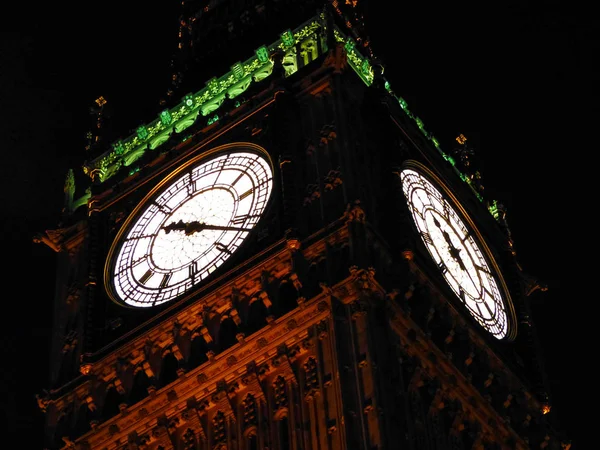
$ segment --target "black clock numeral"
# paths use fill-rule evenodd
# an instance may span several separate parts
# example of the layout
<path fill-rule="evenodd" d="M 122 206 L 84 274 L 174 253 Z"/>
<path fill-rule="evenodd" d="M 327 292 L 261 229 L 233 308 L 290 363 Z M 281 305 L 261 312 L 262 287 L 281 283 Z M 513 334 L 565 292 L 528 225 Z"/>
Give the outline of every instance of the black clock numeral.
<path fill-rule="evenodd" d="M 491 315 L 493 318 L 495 315 L 493 311 L 492 311 L 490 307 L 489 302 L 485 301 L 487 302 L 484 302 L 484 305 L 490 316 Z"/>
<path fill-rule="evenodd" d="M 489 290 L 487 286 L 483 285 L 482 286 L 483 290 L 487 296 L 488 296 L 493 299 L 495 298 L 494 294 Z M 493 279 L 492 280 L 493 282 Z"/>
<path fill-rule="evenodd" d="M 167 273 L 169 274 L 164 274 L 163 278 L 160 283 L 159 287 L 162 288 L 163 288 L 168 285 L 168 283 L 171 277 L 171 273 Z"/>
<path fill-rule="evenodd" d="M 481 308 L 481 303 L 479 302 L 474 303 L 476 304 L 477 313 L 479 317 L 483 317 L 483 314 Z M 486 305 L 486 302 L 482 303 L 485 305 Z"/>
<path fill-rule="evenodd" d="M 242 179 L 245 174 L 245 172 L 241 172 L 238 176 L 231 184 L 231 186 L 235 186 L 236 183 L 241 179 Z"/>
<path fill-rule="evenodd" d="M 127 243 L 128 242 L 141 240 L 147 238 L 152 238 L 156 236 L 155 234 L 144 234 L 146 235 L 132 236 L 126 239 Z"/>
<path fill-rule="evenodd" d="M 258 181 L 257 187 L 261 187 L 265 184 L 271 181 L 271 178 L 269 177 L 265 177 L 261 179 L 260 179 L 259 183 Z"/>
<path fill-rule="evenodd" d="M 235 225 L 239 225 L 244 223 L 245 222 L 249 219 L 254 218 L 259 218 L 262 216 L 259 214 L 243 214 L 245 215 L 235 216 L 231 221 L 231 223 Z"/>
<path fill-rule="evenodd" d="M 155 273 L 151 270 L 149 268 L 139 280 L 141 284 L 145 284 L 152 276 Z"/>
<path fill-rule="evenodd" d="M 198 273 L 197 261 L 193 261 L 189 266 L 189 277 L 192 278 Z"/>
<path fill-rule="evenodd" d="M 485 267 L 480 266 L 474 263 L 475 268 L 479 271 L 484 273 L 489 276 L 491 276 L 492 275 L 490 271 Z"/>
<path fill-rule="evenodd" d="M 433 245 L 433 241 L 429 233 L 425 232 L 421 232 L 422 238 L 426 244 Z"/>
<path fill-rule="evenodd" d="M 232 224 L 237 225 L 243 224 L 249 217 L 252 217 L 250 215 L 246 214 L 245 215 L 235 216 L 231 221 Z"/>
<path fill-rule="evenodd" d="M 232 251 L 228 249 L 225 245 L 219 242 L 218 241 L 215 245 L 216 249 L 220 251 L 229 255 L 233 254 L 232 253 Z"/>
<path fill-rule="evenodd" d="M 452 211 L 447 201 L 442 200 L 443 210 L 443 217 L 447 219 L 449 219 L 451 216 L 452 218 Z"/>
<path fill-rule="evenodd" d="M 430 205 L 436 210 L 439 211 L 437 204 L 445 202 L 444 201 L 444 200 L 440 193 L 436 191 L 429 190 L 429 188 L 424 186 L 424 190 Z M 424 205 L 428 202 L 423 202 Z"/>
<path fill-rule="evenodd" d="M 240 195 L 239 199 L 240 201 L 244 199 L 253 193 L 254 189 L 255 188 L 251 188 L 247 190 L 247 191 Z"/>
<path fill-rule="evenodd" d="M 424 220 L 424 216 L 422 211 L 414 206 L 413 204 L 409 204 L 411 212 L 413 215 L 417 215 L 421 220 Z"/>
<path fill-rule="evenodd" d="M 174 211 L 166 205 L 164 204 L 159 204 L 155 202 L 153 202 L 157 209 L 166 215 L 168 215 L 172 213 Z"/>
<path fill-rule="evenodd" d="M 439 270 L 444 274 L 448 272 L 448 270 L 444 262 L 440 262 L 438 265 Z"/>

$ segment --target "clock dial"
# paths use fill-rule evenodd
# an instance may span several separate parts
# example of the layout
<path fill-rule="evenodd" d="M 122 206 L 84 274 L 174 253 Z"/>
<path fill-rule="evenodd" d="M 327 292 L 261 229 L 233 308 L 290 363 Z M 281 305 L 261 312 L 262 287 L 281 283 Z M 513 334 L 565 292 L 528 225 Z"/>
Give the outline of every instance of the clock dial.
<path fill-rule="evenodd" d="M 175 299 L 206 279 L 240 248 L 262 216 L 270 198 L 273 186 L 271 165 L 262 154 L 249 151 L 232 151 L 207 157 L 197 157 L 163 180 L 134 211 L 124 225 L 109 253 L 105 274 L 108 292 L 116 302 L 134 307 L 152 307 Z"/>
<path fill-rule="evenodd" d="M 404 169 L 400 175 L 404 194 L 407 200 L 414 223 L 428 251 L 440 270 L 445 280 L 472 316 L 481 326 L 498 339 L 506 338 L 508 331 L 507 303 L 499 286 L 499 276 L 488 264 L 489 253 L 483 250 L 483 246 L 479 244 L 475 227 L 468 227 L 448 196 L 424 175 L 414 169 Z"/>

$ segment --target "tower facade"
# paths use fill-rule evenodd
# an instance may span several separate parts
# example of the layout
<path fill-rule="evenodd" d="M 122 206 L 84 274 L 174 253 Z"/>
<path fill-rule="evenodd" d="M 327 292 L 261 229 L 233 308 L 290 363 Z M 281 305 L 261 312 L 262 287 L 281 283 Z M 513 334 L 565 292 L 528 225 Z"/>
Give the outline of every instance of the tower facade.
<path fill-rule="evenodd" d="M 219 38 L 241 40 L 271 14 L 291 15 L 299 22 L 282 29 L 199 88 L 194 86 L 193 68 L 178 76 L 159 115 L 127 137 L 91 153 L 80 174 L 70 173 L 66 185 L 65 217 L 60 227 L 36 237 L 57 252 L 57 281 L 49 390 L 38 401 L 46 416 L 47 448 L 106 449 L 487 449 L 564 448 L 559 435 L 545 418 L 548 406 L 527 298 L 535 287 L 517 263 L 501 207 L 483 197 L 467 151 L 448 154 L 387 81 L 361 32 L 355 4 L 280 2 L 227 12 L 224 3 L 214 2 L 202 10 L 187 11 L 181 34 L 191 44 L 209 38 L 197 23 L 229 23 L 229 32 Z M 196 49 L 181 58 L 201 64 L 215 57 L 212 48 Z"/>

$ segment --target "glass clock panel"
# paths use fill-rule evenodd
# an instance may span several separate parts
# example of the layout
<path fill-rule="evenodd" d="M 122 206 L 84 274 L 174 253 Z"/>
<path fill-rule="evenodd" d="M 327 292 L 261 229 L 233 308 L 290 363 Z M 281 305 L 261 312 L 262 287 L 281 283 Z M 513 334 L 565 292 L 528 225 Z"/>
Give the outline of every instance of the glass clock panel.
<path fill-rule="evenodd" d="M 412 217 L 425 246 L 452 290 L 479 324 L 498 339 L 504 338 L 508 331 L 506 307 L 497 282 L 480 246 L 475 239 L 473 231 L 467 226 L 449 198 L 426 177 L 415 170 L 405 168 L 400 175 L 404 194 L 407 200 Z"/>
<path fill-rule="evenodd" d="M 146 203 L 138 208 L 127 221 L 114 246 L 115 255 L 109 257 L 107 273 L 111 280 L 112 292 L 117 302 L 137 307 L 151 307 L 175 299 L 211 275 L 242 245 L 263 214 L 270 198 L 273 186 L 271 165 L 265 158 L 257 153 L 242 151 L 232 152 L 186 165 L 174 178 L 167 177 L 155 190 Z"/>

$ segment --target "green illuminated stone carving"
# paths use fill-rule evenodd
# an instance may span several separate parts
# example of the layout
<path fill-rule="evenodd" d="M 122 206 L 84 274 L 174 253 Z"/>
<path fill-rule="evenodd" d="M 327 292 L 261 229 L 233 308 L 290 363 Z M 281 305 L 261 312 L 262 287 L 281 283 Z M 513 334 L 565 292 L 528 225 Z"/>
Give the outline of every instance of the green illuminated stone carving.
<path fill-rule="evenodd" d="M 355 44 L 353 40 L 349 38 L 345 41 L 344 47 L 347 52 L 351 52 L 354 50 Z"/>
<path fill-rule="evenodd" d="M 423 123 L 421 119 L 418 116 L 417 118 L 416 116 L 415 121 L 417 125 L 421 131 L 425 132 L 425 128 Z"/>
<path fill-rule="evenodd" d="M 247 76 L 237 83 L 231 86 L 227 91 L 227 96 L 232 99 L 236 97 L 248 89 L 252 82 L 252 76 Z"/>
<path fill-rule="evenodd" d="M 488 207 L 489 210 L 493 217 L 498 221 L 500 220 L 501 212 L 500 213 L 500 208 L 498 203 L 497 200 L 493 200 L 491 204 Z"/>
<path fill-rule="evenodd" d="M 184 117 L 183 117 L 176 123 L 175 128 L 175 132 L 179 133 L 191 126 L 196 120 L 198 118 L 199 112 L 200 111 L 196 110 Z"/>
<path fill-rule="evenodd" d="M 314 20 L 304 26 L 299 28 L 294 31 L 294 38 L 296 43 L 299 43 L 303 41 L 308 38 L 311 38 L 316 40 L 318 36 L 323 36 L 322 32 L 325 27 L 323 22 Z"/>
<path fill-rule="evenodd" d="M 171 128 L 166 130 L 159 134 L 155 137 L 150 140 L 148 146 L 152 151 L 164 143 L 169 139 L 172 132 Z"/>
<path fill-rule="evenodd" d="M 169 110 L 164 110 L 160 113 L 159 117 L 163 125 L 167 126 L 171 124 L 173 120 L 173 118 Z"/>
<path fill-rule="evenodd" d="M 124 152 L 124 147 L 122 141 L 118 141 L 113 144 L 113 146 L 114 152 L 118 155 L 122 155 Z"/>
<path fill-rule="evenodd" d="M 122 164 L 125 166 L 130 166 L 140 158 L 143 156 L 148 147 L 147 145 L 140 145 L 123 155 Z"/>
<path fill-rule="evenodd" d="M 136 129 L 136 133 L 139 139 L 146 139 L 149 135 L 148 130 L 145 126 L 141 126 Z"/>
<path fill-rule="evenodd" d="M 124 166 L 130 166 L 150 149 L 154 149 L 168 141 L 173 132 L 180 133 L 195 123 L 200 117 L 208 116 L 221 107 L 226 98 L 234 98 L 248 89 L 252 83 L 261 81 L 271 75 L 273 67 L 269 57 L 272 50 L 281 49 L 285 51 L 283 63 L 285 68 L 285 76 L 290 76 L 298 70 L 298 58 L 304 58 L 303 64 L 308 64 L 319 56 L 319 51 L 324 52 L 328 51 L 325 15 L 321 12 L 318 16 L 306 22 L 294 30 L 287 30 L 280 35 L 280 39 L 269 46 L 263 45 L 256 50 L 254 55 L 247 60 L 233 64 L 230 71 L 219 78 L 211 78 L 200 91 L 186 95 L 180 104 L 169 110 L 162 111 L 154 122 L 139 127 L 133 135 L 113 143 L 111 150 L 84 165 L 84 172 L 93 180 L 103 182 L 113 176 Z M 335 41 L 344 46 L 348 64 L 368 87 L 373 83 L 373 73 L 371 61 L 361 54 L 354 39 L 344 34 L 335 26 L 333 33 Z M 421 131 L 435 146 L 443 156 L 453 164 L 453 160 L 442 152 L 436 139 L 425 130 L 423 123 L 410 112 L 404 99 L 394 95 L 389 82 L 385 80 L 385 89 L 395 98 L 408 117 L 414 120 Z M 218 120 L 219 116 L 215 114 L 207 121 L 211 124 Z M 191 135 L 181 136 L 181 142 L 188 141 Z M 296 53 L 295 44 L 299 44 L 300 52 Z M 236 102 L 235 107 L 239 106 L 241 102 Z"/>
<path fill-rule="evenodd" d="M 202 116 L 206 116 L 213 112 L 214 111 L 219 108 L 224 101 L 226 97 L 223 93 L 217 97 L 213 97 L 210 101 L 205 102 L 201 107 L 200 111 L 201 111 Z"/>
<path fill-rule="evenodd" d="M 287 49 L 291 47 L 295 44 L 295 39 L 293 33 L 290 31 L 292 30 L 288 30 L 281 34 L 281 39 L 284 49 Z"/>
<path fill-rule="evenodd" d="M 361 70 L 364 75 L 369 75 L 371 71 L 371 67 L 370 63 L 371 62 L 366 59 L 363 59 L 361 65 Z"/>
<path fill-rule="evenodd" d="M 401 97 L 397 97 L 397 99 L 402 109 L 406 111 L 408 110 L 407 102 Z"/>
<path fill-rule="evenodd" d="M 135 167 L 131 169 L 128 173 L 129 177 L 130 176 L 140 171 L 140 168 L 139 167 Z"/>
<path fill-rule="evenodd" d="M 269 61 L 269 53 L 266 47 L 262 46 L 256 50 L 256 55 L 259 61 L 262 63 Z"/>
<path fill-rule="evenodd" d="M 273 67 L 271 63 L 269 62 L 260 67 L 258 70 L 255 71 L 253 75 L 254 81 L 259 82 L 268 77 L 272 72 Z"/>
<path fill-rule="evenodd" d="M 231 70 L 236 80 L 241 80 L 244 76 L 244 70 L 241 64 L 241 63 L 238 62 L 231 66 Z"/>
<path fill-rule="evenodd" d="M 213 95 L 217 95 L 219 92 L 219 88 L 218 83 L 216 78 L 213 78 L 206 83 L 206 84 L 210 93 Z"/>

